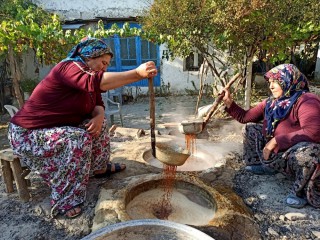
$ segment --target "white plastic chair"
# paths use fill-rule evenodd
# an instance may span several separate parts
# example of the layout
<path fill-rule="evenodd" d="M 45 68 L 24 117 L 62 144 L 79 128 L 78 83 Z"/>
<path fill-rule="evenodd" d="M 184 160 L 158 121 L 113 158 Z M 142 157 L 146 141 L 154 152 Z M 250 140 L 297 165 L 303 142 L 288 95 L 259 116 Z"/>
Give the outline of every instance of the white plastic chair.
<path fill-rule="evenodd" d="M 115 114 L 119 114 L 120 118 L 121 126 L 123 127 L 122 109 L 122 104 L 117 102 L 112 101 L 108 96 L 107 93 L 101 93 L 102 98 L 105 106 L 105 116 L 111 124 L 111 127 L 114 123 L 114 116 Z"/>
<path fill-rule="evenodd" d="M 11 118 L 20 110 L 18 108 L 12 105 L 4 105 L 4 107 L 8 112 Z M 22 166 L 25 172 L 25 176 L 27 176 L 30 172 L 30 170 L 25 170 L 26 168 L 26 166 L 24 162 L 20 160 L 21 168 Z"/>
<path fill-rule="evenodd" d="M 122 94 L 123 90 L 123 87 L 121 87 L 119 88 L 113 89 L 108 91 L 107 94 L 108 92 L 108 98 L 121 104 L 123 104 Z"/>
<path fill-rule="evenodd" d="M 11 118 L 20 110 L 18 108 L 12 105 L 4 105 L 4 107 L 8 112 Z"/>

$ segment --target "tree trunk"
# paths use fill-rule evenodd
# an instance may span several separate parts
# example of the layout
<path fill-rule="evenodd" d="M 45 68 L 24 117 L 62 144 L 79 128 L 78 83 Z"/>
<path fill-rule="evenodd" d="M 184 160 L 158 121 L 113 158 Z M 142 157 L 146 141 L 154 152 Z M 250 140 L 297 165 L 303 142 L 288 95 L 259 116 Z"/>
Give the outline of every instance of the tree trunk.
<path fill-rule="evenodd" d="M 250 101 L 252 90 L 252 76 L 253 64 L 253 60 L 251 56 L 248 60 L 247 66 L 246 77 L 245 97 L 245 107 L 244 107 L 247 111 L 250 107 Z"/>
<path fill-rule="evenodd" d="M 199 90 L 196 106 L 195 112 L 195 116 L 197 115 L 200 104 L 201 98 L 202 100 L 203 93 L 204 83 L 207 77 L 208 72 L 208 68 L 209 68 L 208 64 L 206 64 L 206 59 L 203 63 L 201 68 L 200 81 L 199 86 L 200 84 Z"/>
<path fill-rule="evenodd" d="M 15 58 L 13 50 L 11 46 L 9 46 L 8 49 L 8 56 L 10 71 L 13 81 L 13 85 L 14 93 L 19 105 L 19 108 L 21 108 L 24 103 L 23 97 L 20 88 L 21 74 L 20 69 L 17 62 L 17 59 Z"/>

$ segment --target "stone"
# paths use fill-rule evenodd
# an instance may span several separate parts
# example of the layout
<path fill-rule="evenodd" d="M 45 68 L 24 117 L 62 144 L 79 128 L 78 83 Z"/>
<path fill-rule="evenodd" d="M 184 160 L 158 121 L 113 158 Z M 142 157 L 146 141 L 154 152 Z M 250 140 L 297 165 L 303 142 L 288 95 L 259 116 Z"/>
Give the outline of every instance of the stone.
<path fill-rule="evenodd" d="M 279 235 L 273 228 L 269 227 L 268 229 L 268 233 L 273 236 L 278 237 L 279 237 Z"/>
<path fill-rule="evenodd" d="M 280 220 L 285 221 L 286 219 L 284 215 L 280 215 L 279 218 Z"/>
<path fill-rule="evenodd" d="M 320 231 L 312 231 L 312 234 L 318 239 L 320 239 Z"/>
<path fill-rule="evenodd" d="M 308 219 L 307 215 L 302 213 L 294 212 L 289 213 L 285 214 L 285 218 L 291 221 L 301 220 L 305 220 Z"/>

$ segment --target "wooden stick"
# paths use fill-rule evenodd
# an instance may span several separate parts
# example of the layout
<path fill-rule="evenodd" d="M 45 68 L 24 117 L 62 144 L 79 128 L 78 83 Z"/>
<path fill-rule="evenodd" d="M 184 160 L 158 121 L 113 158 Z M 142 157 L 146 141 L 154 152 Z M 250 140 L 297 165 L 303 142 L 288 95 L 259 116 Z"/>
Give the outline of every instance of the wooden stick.
<path fill-rule="evenodd" d="M 155 134 L 155 96 L 153 84 L 153 79 L 151 76 L 149 79 L 148 77 L 148 82 L 150 101 L 150 129 L 152 154 L 155 158 L 156 156 L 156 152 L 155 147 L 156 143 Z"/>
<path fill-rule="evenodd" d="M 209 113 L 207 115 L 204 120 L 203 125 L 203 129 L 204 129 L 207 123 L 213 114 L 217 107 L 220 103 L 222 100 L 224 96 L 224 92 L 220 93 L 222 94 L 219 94 L 215 101 L 210 109 Z M 225 87 L 225 89 L 229 89 L 234 82 L 241 76 L 241 73 L 237 73 L 237 74 L 233 76 L 233 77 L 228 83 Z"/>

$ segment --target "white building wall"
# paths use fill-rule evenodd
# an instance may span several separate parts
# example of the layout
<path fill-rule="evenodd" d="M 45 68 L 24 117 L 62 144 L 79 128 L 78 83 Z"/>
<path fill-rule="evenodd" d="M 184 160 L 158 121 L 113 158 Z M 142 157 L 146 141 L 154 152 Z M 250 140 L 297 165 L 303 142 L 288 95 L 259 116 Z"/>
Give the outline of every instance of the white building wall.
<path fill-rule="evenodd" d="M 170 84 L 170 90 L 174 92 L 182 91 L 185 90 L 181 88 L 186 88 L 193 89 L 192 84 L 191 86 L 191 81 L 195 81 L 196 82 L 198 78 L 193 75 L 193 74 L 186 72 L 183 71 L 183 60 L 178 58 L 172 61 L 163 60 L 162 74 L 162 78 L 165 84 L 171 83 Z"/>
<path fill-rule="evenodd" d="M 66 20 L 81 19 L 93 19 L 97 17 L 119 18 L 124 17 L 130 17 L 141 16 L 143 9 L 148 9 L 151 4 L 151 0 L 67 0 L 33 0 L 34 3 L 51 12 L 55 12 L 61 16 Z"/>
<path fill-rule="evenodd" d="M 189 71 L 183 71 L 184 62 L 182 58 L 177 58 L 172 61 L 170 60 L 162 59 L 162 62 L 161 77 L 163 81 L 163 84 L 168 85 L 169 82 L 170 84 L 170 92 L 175 93 L 182 93 L 180 94 L 186 93 L 185 89 L 194 90 L 195 90 L 193 85 L 192 82 L 194 82 L 197 89 L 199 89 L 200 79 L 199 72 L 197 71 L 187 72 Z M 160 51 L 161 52 L 166 49 L 165 47 L 161 46 Z"/>
<path fill-rule="evenodd" d="M 98 17 L 111 18 L 123 18 L 141 16 L 143 11 L 149 8 L 151 5 L 152 0 L 85 0 L 87 1 L 79 0 L 57 0 L 53 1 L 45 0 L 33 0 L 34 3 L 48 11 L 56 13 L 64 19 L 66 20 L 83 19 L 83 20 L 90 19 L 94 19 Z M 183 59 L 176 59 L 173 61 L 162 59 L 161 78 L 163 84 L 168 85 L 170 82 L 170 93 L 179 93 L 181 94 L 186 93 L 185 89 L 195 90 L 192 84 L 193 80 L 196 86 L 199 90 L 199 76 L 198 72 L 193 72 L 183 71 Z M 52 66 L 44 66 L 39 68 L 39 78 L 42 79 L 49 71 Z M 142 93 L 146 93 L 148 90 L 147 86 L 141 88 Z M 167 48 L 160 46 L 160 54 Z"/>

